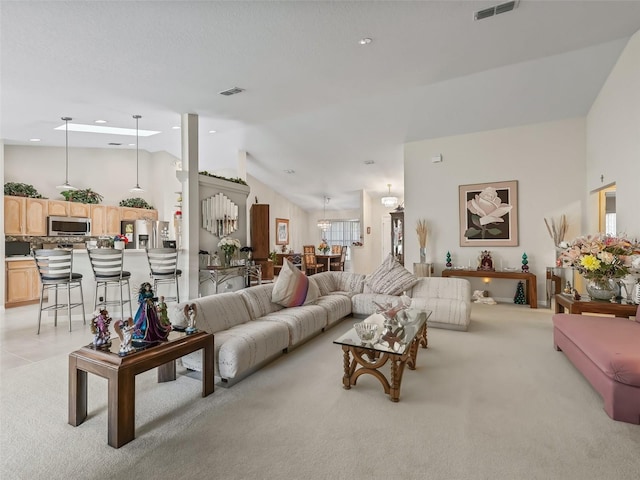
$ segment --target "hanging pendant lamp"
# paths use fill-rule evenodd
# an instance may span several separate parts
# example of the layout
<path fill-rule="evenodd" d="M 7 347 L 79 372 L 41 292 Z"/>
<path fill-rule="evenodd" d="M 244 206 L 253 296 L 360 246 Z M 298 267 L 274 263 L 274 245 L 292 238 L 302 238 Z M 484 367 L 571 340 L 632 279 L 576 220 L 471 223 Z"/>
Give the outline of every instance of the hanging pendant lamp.
<path fill-rule="evenodd" d="M 69 184 L 68 177 L 68 163 L 69 165 L 68 156 L 68 122 L 73 119 L 70 117 L 61 117 L 62 120 L 65 121 L 65 140 L 66 138 L 65 146 L 66 164 L 65 183 L 61 185 L 57 185 L 56 188 L 62 190 L 77 190 L 77 188 Z"/>
<path fill-rule="evenodd" d="M 330 199 L 330 198 L 325 196 L 324 199 L 324 211 L 323 218 L 319 220 L 318 220 L 317 224 L 318 228 L 319 228 L 324 232 L 330 228 L 331 227 L 331 223 L 326 217 L 326 206 Z"/>
<path fill-rule="evenodd" d="M 136 192 L 145 192 L 139 185 L 139 137 L 138 122 L 142 115 L 133 115 L 133 118 L 136 119 L 136 185 L 129 191 L 133 193 Z"/>
<path fill-rule="evenodd" d="M 390 190 L 391 184 L 387 184 L 388 186 L 389 191 L 389 195 L 385 197 L 382 197 L 381 202 L 384 207 L 389 208 L 393 208 L 397 206 L 398 204 L 398 198 L 394 196 L 391 196 L 391 194 Z"/>

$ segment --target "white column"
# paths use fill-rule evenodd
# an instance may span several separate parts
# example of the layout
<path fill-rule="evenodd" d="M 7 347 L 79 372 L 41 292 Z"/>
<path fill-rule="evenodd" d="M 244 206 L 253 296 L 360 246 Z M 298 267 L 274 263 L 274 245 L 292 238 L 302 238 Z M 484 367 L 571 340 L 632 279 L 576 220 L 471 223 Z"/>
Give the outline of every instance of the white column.
<path fill-rule="evenodd" d="M 237 156 L 237 170 L 239 178 L 246 181 L 247 177 L 247 152 L 243 150 L 239 150 Z"/>
<path fill-rule="evenodd" d="M 181 294 L 181 301 L 198 297 L 199 287 L 199 196 L 198 169 L 199 165 L 198 148 L 198 114 L 183 114 L 181 121 L 182 149 L 183 186 L 182 197 L 182 239 L 184 267 L 183 277 L 187 283 L 187 290 Z"/>

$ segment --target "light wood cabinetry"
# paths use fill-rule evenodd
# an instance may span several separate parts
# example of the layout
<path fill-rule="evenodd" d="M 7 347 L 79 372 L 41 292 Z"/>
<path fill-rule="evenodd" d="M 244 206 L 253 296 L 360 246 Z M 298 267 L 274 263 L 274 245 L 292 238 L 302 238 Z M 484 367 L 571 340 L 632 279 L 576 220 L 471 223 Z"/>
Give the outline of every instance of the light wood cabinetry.
<path fill-rule="evenodd" d="M 79 217 L 90 218 L 90 209 L 91 205 L 82 203 L 74 202 L 69 202 L 69 216 L 74 217 Z"/>
<path fill-rule="evenodd" d="M 47 200 L 21 197 L 5 196 L 4 200 L 5 216 L 4 222 L 6 235 L 27 235 L 42 236 L 46 235 L 47 226 L 46 219 L 48 211 Z"/>
<path fill-rule="evenodd" d="M 47 236 L 47 216 L 64 216 L 92 218 L 92 235 L 114 235 L 120 233 L 120 221 L 145 219 L 158 220 L 158 211 L 154 209 L 146 209 L 111 206 L 52 200 L 10 196 L 4 196 L 4 226 L 6 235 Z"/>
<path fill-rule="evenodd" d="M 24 260 L 6 261 L 6 292 L 5 307 L 12 307 L 31 303 L 35 303 L 39 301 L 40 287 L 40 280 L 35 261 L 30 259 Z"/>
<path fill-rule="evenodd" d="M 91 221 L 92 219 L 91 231 L 93 236 L 104 235 L 115 235 L 120 233 L 120 207 L 99 205 L 91 205 Z"/>
<path fill-rule="evenodd" d="M 69 202 L 65 201 L 60 201 L 48 200 L 48 216 L 69 216 Z"/>

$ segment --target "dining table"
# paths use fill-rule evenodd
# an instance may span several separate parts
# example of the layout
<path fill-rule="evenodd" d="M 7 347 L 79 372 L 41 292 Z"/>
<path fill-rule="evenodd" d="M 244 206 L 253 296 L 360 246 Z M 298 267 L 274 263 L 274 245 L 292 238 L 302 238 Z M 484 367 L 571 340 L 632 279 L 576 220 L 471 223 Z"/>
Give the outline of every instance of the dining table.
<path fill-rule="evenodd" d="M 326 254 L 316 254 L 316 259 L 318 263 L 324 263 L 326 266 L 326 271 L 330 271 L 331 269 L 331 261 L 334 259 L 340 260 L 341 258 L 341 254 L 334 254 L 328 253 Z"/>

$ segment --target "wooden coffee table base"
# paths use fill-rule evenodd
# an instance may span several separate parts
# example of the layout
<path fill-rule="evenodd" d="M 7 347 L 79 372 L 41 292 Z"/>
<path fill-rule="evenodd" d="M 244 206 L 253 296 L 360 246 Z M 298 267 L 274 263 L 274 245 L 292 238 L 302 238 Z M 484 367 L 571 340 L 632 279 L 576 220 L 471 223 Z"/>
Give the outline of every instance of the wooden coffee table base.
<path fill-rule="evenodd" d="M 203 361 L 202 384 L 203 382 L 202 397 L 209 396 L 214 390 L 214 335 L 204 332 L 193 333 L 121 358 L 116 354 L 85 347 L 69 354 L 69 425 L 76 426 L 82 424 L 87 416 L 87 373 L 92 373 L 108 380 L 108 444 L 117 449 L 135 438 L 135 376 L 158 366 L 158 382 L 175 380 L 175 360 L 189 353 L 202 349 Z"/>
<path fill-rule="evenodd" d="M 409 348 L 402 354 L 384 353 L 368 348 L 342 345 L 344 366 L 343 388 L 347 390 L 356 385 L 357 380 L 361 375 L 368 374 L 373 376 L 379 380 L 386 394 L 390 395 L 390 399 L 393 403 L 399 401 L 401 383 L 405 366 L 412 370 L 416 368 L 417 349 L 420 344 L 423 348 L 427 348 L 427 326 L 426 321 L 417 336 L 413 339 Z M 390 380 L 379 370 L 387 361 L 391 362 Z"/>

